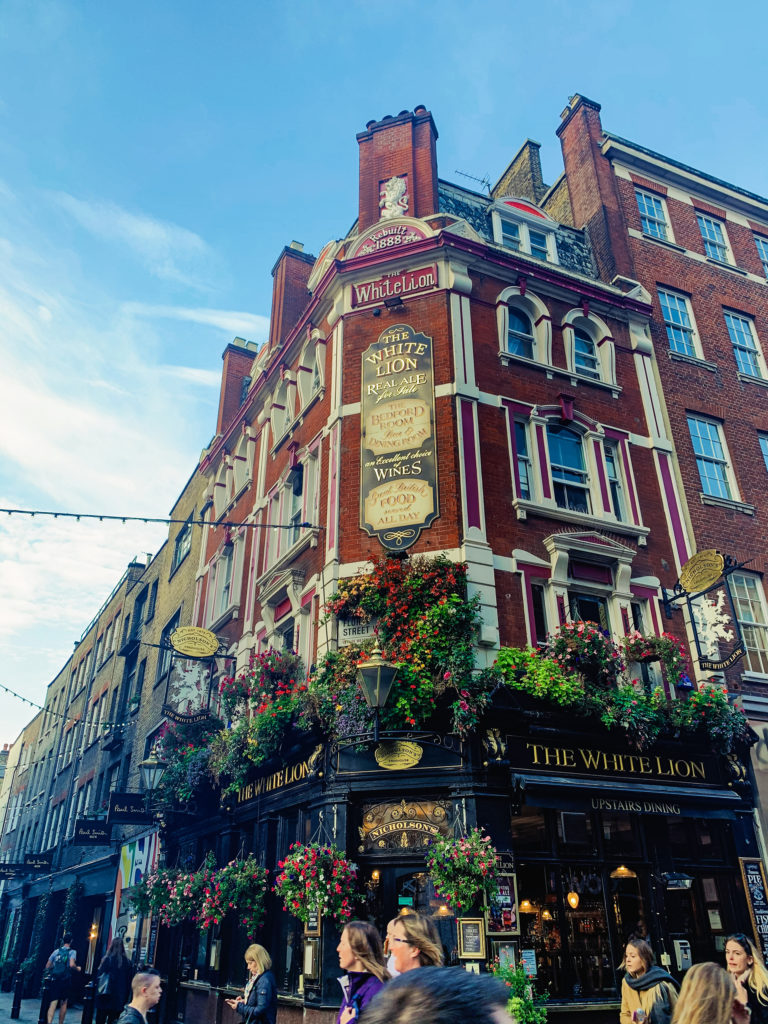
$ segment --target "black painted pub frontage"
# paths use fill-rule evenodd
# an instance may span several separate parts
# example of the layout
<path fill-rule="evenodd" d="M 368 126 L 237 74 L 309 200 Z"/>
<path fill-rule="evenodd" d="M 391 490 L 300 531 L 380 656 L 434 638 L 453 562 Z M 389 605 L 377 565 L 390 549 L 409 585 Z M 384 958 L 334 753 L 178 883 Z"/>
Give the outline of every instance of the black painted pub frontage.
<path fill-rule="evenodd" d="M 495 727 L 469 742 L 436 733 L 392 734 L 354 744 L 325 745 L 309 742 L 255 776 L 209 824 L 210 832 L 175 830 L 168 845 L 168 862 L 192 862 L 214 848 L 220 861 L 254 851 L 275 878 L 277 864 L 293 842 L 333 842 L 358 864 L 361 899 L 358 916 L 374 921 L 384 934 L 387 921 L 405 908 L 432 916 L 439 930 L 447 963 L 487 962 L 494 957 L 524 963 L 540 990 L 548 992 L 551 1017 L 579 1008 L 583 1021 L 617 1020 L 624 944 L 630 935 L 648 936 L 659 962 L 679 978 L 692 961 L 722 961 L 726 935 L 735 930 L 755 930 L 754 903 L 748 899 L 745 879 L 761 871 L 749 779 L 740 759 L 725 760 L 702 744 L 670 743 L 639 754 L 604 731 L 568 733 L 566 724 L 515 706 L 494 712 Z M 284 912 L 273 893 L 260 941 L 271 951 L 280 993 L 280 1020 L 329 1019 L 339 1006 L 338 930 L 330 919 L 308 929 Z M 456 917 L 435 894 L 425 868 L 425 852 L 432 837 L 468 831 L 477 824 L 486 829 L 499 853 L 503 871 L 500 904 L 482 921 L 482 953 L 460 949 Z M 228 1020 L 223 998 L 244 981 L 244 938 L 235 931 L 201 933 L 187 924 L 168 942 L 158 942 L 158 965 L 179 981 L 176 1015 L 181 1021 Z"/>

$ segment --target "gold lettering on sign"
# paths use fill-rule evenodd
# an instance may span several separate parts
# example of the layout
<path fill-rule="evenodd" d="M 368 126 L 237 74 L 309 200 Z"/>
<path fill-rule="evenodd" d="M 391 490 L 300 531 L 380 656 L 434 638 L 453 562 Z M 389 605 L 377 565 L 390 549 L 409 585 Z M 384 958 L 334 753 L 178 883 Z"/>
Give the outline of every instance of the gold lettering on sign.
<path fill-rule="evenodd" d="M 304 761 L 285 766 L 277 771 L 240 787 L 237 793 L 236 800 L 238 804 L 246 803 L 264 794 L 301 782 L 315 774 L 316 764 L 316 753 Z"/>
<path fill-rule="evenodd" d="M 532 765 L 543 768 L 549 767 L 565 769 L 572 768 L 583 771 L 608 774 L 646 775 L 659 778 L 669 778 L 706 781 L 706 769 L 704 761 L 658 755 L 652 756 L 604 751 L 592 748 L 575 748 L 552 746 L 541 743 L 527 742 L 526 749 L 530 752 Z"/>
<path fill-rule="evenodd" d="M 376 748 L 374 755 L 377 762 L 381 767 L 390 770 L 403 770 L 414 766 L 419 763 L 423 755 L 423 748 L 415 742 L 402 740 L 395 740 L 382 743 Z"/>

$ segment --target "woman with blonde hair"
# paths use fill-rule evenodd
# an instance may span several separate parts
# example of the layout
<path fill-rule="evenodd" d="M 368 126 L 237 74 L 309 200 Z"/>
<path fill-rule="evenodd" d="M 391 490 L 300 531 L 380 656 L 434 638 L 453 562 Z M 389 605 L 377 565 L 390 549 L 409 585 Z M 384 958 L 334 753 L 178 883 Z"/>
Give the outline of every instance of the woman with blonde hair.
<path fill-rule="evenodd" d="M 226 1003 L 244 1019 L 245 1024 L 276 1024 L 277 1006 L 277 990 L 276 981 L 271 970 L 272 960 L 266 949 L 255 942 L 246 949 L 244 957 L 249 976 L 244 991 L 243 999 L 227 999 Z"/>
<path fill-rule="evenodd" d="M 750 1009 L 752 1024 L 768 1024 L 768 972 L 758 949 L 749 937 L 742 933 L 735 933 L 726 940 L 725 954 L 727 970 L 735 982 L 737 998 Z"/>
<path fill-rule="evenodd" d="M 665 971 L 653 964 L 653 953 L 648 943 L 639 938 L 630 938 L 626 944 L 624 964 L 627 973 L 622 982 L 622 1001 L 620 1015 L 620 1024 L 669 1024 L 676 1001 L 679 986 L 675 979 Z"/>
<path fill-rule="evenodd" d="M 345 976 L 338 979 L 343 991 L 342 1003 L 337 1018 L 337 1024 L 348 1024 L 357 1020 L 362 1011 L 390 977 L 384 963 L 381 939 L 377 929 L 368 922 L 350 921 L 345 925 L 337 949 L 341 968 L 347 972 Z"/>
<path fill-rule="evenodd" d="M 707 962 L 694 965 L 686 973 L 675 1009 L 673 1020 L 673 1024 L 748 1024 L 749 1013 L 744 1004 L 738 1000 L 736 986 L 732 976 L 716 963 Z"/>
<path fill-rule="evenodd" d="M 401 974 L 413 969 L 426 966 L 443 966 L 443 953 L 437 931 L 432 921 L 419 914 L 408 914 L 397 919 L 393 926 L 390 947 L 393 951 L 395 969 Z"/>

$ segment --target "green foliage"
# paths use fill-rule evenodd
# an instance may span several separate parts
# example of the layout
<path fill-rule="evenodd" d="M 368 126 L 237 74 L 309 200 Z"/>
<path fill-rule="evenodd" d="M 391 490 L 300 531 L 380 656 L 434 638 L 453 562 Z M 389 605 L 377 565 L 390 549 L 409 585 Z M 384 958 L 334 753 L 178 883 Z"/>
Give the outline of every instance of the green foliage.
<path fill-rule="evenodd" d="M 158 806 L 170 807 L 190 802 L 207 786 L 212 782 L 209 766 L 209 749 L 211 738 L 222 729 L 223 722 L 212 715 L 198 723 L 170 723 L 158 742 L 160 755 L 168 764 L 154 798 Z"/>
<path fill-rule="evenodd" d="M 644 636 L 635 630 L 624 638 L 622 644 L 626 661 L 642 662 L 658 660 L 662 664 L 668 683 L 674 687 L 690 685 L 687 655 L 684 647 L 680 640 L 671 634 L 665 632 L 660 636 Z"/>
<path fill-rule="evenodd" d="M 584 700 L 585 688 L 582 678 L 563 669 L 558 661 L 544 656 L 531 648 L 501 648 L 497 657 L 496 665 L 506 685 L 511 688 L 565 707 L 574 705 Z"/>
<path fill-rule="evenodd" d="M 667 724 L 668 719 L 666 694 L 659 686 L 648 695 L 636 681 L 634 683 L 620 685 L 603 703 L 600 719 L 607 728 L 619 728 L 625 731 L 629 744 L 639 750 L 647 749 L 653 745 Z"/>
<path fill-rule="evenodd" d="M 275 881 L 274 891 L 281 896 L 286 911 L 306 924 L 311 914 L 316 913 L 321 918 L 330 917 L 340 923 L 346 922 L 351 916 L 357 899 L 354 890 L 357 880 L 357 866 L 346 858 L 337 847 L 312 843 L 306 844 L 292 843 L 287 858 L 278 862 L 280 872 Z"/>
<path fill-rule="evenodd" d="M 498 894 L 497 855 L 489 837 L 477 826 L 465 836 L 458 838 L 443 838 L 432 841 L 427 854 L 427 869 L 437 894 L 447 902 L 458 916 L 481 904 L 485 907 Z"/>
<path fill-rule="evenodd" d="M 703 731 L 717 749 L 726 752 L 731 751 L 737 744 L 749 742 L 750 728 L 744 712 L 730 703 L 727 690 L 713 685 L 704 685 L 697 691 L 691 691 L 687 698 L 675 701 L 672 706 L 672 721 L 675 728 L 682 732 L 694 733 Z"/>
<path fill-rule="evenodd" d="M 520 965 L 516 968 L 509 966 L 502 967 L 497 958 L 492 965 L 492 972 L 509 987 L 510 993 L 507 1009 L 518 1024 L 546 1024 L 547 1018 L 547 1011 L 544 1004 L 548 998 L 547 994 L 538 995 L 534 993 L 532 980 L 525 974 L 524 966 Z"/>

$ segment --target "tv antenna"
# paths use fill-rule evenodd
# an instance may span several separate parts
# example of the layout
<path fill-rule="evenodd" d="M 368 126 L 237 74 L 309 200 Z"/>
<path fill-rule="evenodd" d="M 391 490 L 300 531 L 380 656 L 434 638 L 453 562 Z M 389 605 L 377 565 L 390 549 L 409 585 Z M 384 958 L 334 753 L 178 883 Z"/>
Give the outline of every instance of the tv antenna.
<path fill-rule="evenodd" d="M 490 196 L 491 184 L 487 176 L 480 178 L 457 169 L 455 173 L 477 182 L 487 190 Z"/>

